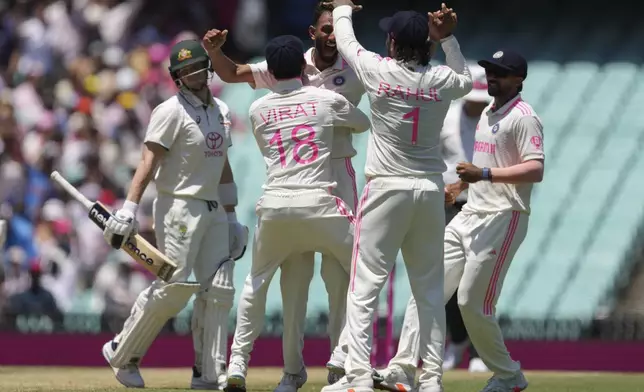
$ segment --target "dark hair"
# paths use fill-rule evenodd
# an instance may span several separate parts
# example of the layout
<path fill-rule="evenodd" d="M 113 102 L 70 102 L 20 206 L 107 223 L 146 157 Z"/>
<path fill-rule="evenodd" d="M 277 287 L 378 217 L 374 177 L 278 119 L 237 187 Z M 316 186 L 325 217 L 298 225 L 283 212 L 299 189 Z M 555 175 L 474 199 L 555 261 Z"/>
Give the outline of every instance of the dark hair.
<path fill-rule="evenodd" d="M 329 12 L 333 13 L 333 6 L 329 5 L 325 5 L 322 3 L 326 0 L 322 0 L 316 5 L 314 13 L 314 18 L 312 24 L 314 26 L 316 26 L 320 18 L 324 13 Z"/>
<path fill-rule="evenodd" d="M 395 59 L 400 60 L 404 62 L 408 62 L 415 61 L 423 66 L 427 66 L 430 61 L 430 51 L 432 43 L 428 40 L 423 47 L 401 46 L 397 45 L 396 41 L 395 54 Z"/>
<path fill-rule="evenodd" d="M 302 75 L 302 68 L 305 63 L 304 57 L 302 57 L 300 62 L 291 62 L 283 64 L 280 64 L 280 67 L 273 69 L 269 69 L 277 80 L 286 80 L 301 77 Z"/>

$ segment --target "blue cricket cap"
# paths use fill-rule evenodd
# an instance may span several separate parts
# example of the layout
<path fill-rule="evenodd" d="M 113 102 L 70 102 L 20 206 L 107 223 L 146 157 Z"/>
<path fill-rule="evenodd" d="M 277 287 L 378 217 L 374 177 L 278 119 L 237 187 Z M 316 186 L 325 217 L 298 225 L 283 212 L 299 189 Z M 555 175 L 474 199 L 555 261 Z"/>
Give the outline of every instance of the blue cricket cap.
<path fill-rule="evenodd" d="M 412 10 L 407 11 L 398 11 L 392 16 L 381 19 L 378 26 L 385 32 L 393 37 L 398 45 L 419 48 L 426 44 L 429 37 L 428 16 Z"/>
<path fill-rule="evenodd" d="M 269 70 L 273 71 L 277 69 L 287 69 L 295 65 L 300 66 L 303 60 L 304 52 L 304 45 L 300 39 L 291 35 L 283 35 L 271 39 L 267 44 L 265 50 L 265 56 Z"/>

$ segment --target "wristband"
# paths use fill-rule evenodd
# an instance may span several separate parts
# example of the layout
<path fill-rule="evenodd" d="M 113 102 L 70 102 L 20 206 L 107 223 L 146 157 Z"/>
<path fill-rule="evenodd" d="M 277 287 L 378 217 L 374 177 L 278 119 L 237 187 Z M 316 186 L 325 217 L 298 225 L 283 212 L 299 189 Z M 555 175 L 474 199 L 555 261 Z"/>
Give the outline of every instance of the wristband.
<path fill-rule="evenodd" d="M 122 209 L 130 212 L 135 216 L 136 216 L 138 209 L 138 204 L 133 202 L 129 200 L 125 200 L 124 205 L 123 203 Z"/>
<path fill-rule="evenodd" d="M 235 182 L 231 183 L 220 184 L 218 187 L 218 191 L 221 204 L 225 206 L 236 206 L 238 202 L 237 188 Z"/>
<path fill-rule="evenodd" d="M 492 176 L 491 169 L 486 167 L 485 166 L 482 170 L 482 175 L 483 179 L 491 182 L 492 180 Z"/>
<path fill-rule="evenodd" d="M 237 222 L 236 212 L 227 212 L 227 218 L 229 222 Z"/>

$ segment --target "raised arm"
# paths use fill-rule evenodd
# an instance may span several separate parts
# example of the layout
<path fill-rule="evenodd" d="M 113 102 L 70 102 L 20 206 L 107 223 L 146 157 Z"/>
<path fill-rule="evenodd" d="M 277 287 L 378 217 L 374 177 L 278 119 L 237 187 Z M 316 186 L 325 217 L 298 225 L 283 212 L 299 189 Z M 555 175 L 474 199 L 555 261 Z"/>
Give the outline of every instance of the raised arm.
<path fill-rule="evenodd" d="M 348 5 L 339 5 L 334 8 L 333 14 L 334 26 L 334 32 L 338 49 L 343 58 L 356 73 L 361 80 L 364 81 L 364 74 L 371 68 L 375 68 L 382 58 L 376 53 L 367 51 L 356 39 L 352 23 L 352 15 L 356 6 Z"/>
<path fill-rule="evenodd" d="M 446 84 L 442 91 L 442 95 L 447 95 L 447 98 L 454 99 L 460 98 L 470 92 L 472 88 L 472 78 L 464 57 L 460 49 L 460 45 L 452 33 L 456 26 L 457 22 L 457 15 L 451 8 L 447 8 L 443 2 L 441 10 L 433 13 L 428 13 L 430 33 L 430 39 L 435 42 L 439 41 L 444 52 L 445 52 L 446 64 L 452 71 L 449 76 Z"/>
<path fill-rule="evenodd" d="M 246 64 L 237 64 L 224 54 L 221 48 L 225 42 L 228 33 L 227 29 L 222 31 L 214 29 L 208 31 L 202 39 L 202 44 L 206 49 L 212 62 L 213 70 L 219 77 L 223 81 L 227 83 L 245 83 L 254 84 L 254 79 L 250 65 Z"/>

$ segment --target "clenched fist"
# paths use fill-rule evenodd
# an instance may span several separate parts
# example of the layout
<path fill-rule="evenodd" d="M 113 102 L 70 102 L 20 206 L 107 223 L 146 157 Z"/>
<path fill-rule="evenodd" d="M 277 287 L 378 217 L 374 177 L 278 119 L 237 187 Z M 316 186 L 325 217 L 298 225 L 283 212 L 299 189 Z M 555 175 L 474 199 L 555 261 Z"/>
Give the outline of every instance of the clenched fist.
<path fill-rule="evenodd" d="M 216 29 L 210 29 L 204 36 L 202 40 L 202 44 L 208 51 L 220 49 L 226 41 L 228 30 L 221 31 Z"/>

